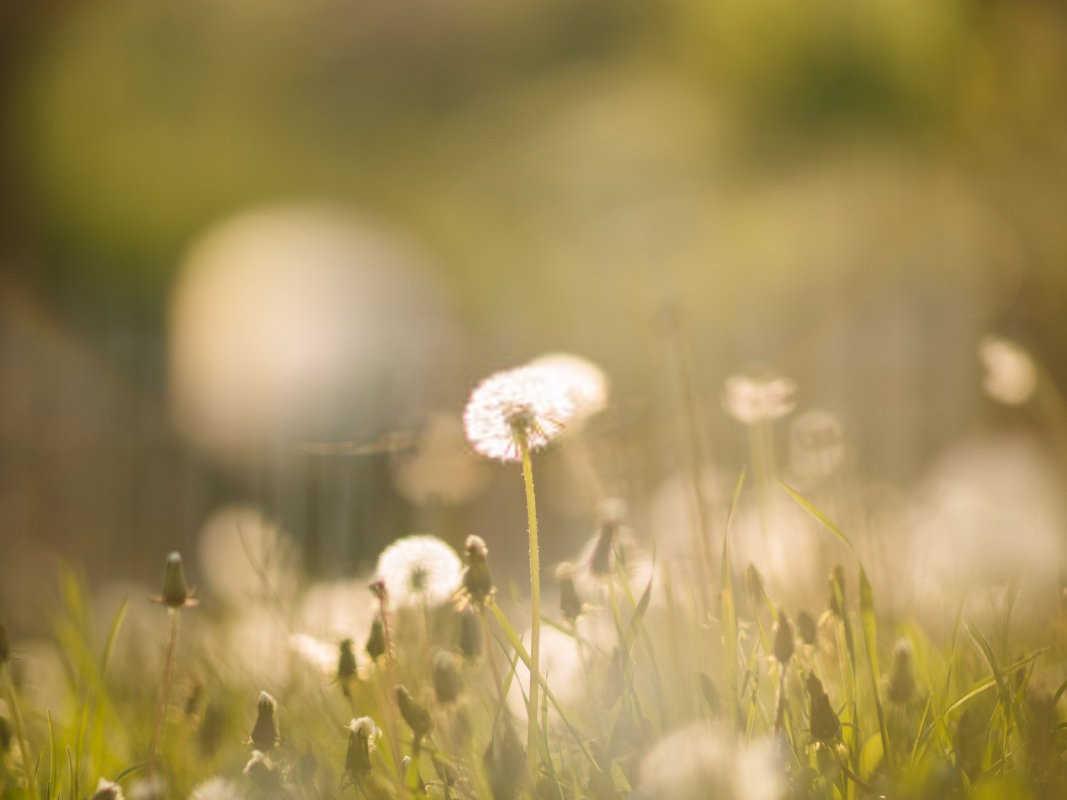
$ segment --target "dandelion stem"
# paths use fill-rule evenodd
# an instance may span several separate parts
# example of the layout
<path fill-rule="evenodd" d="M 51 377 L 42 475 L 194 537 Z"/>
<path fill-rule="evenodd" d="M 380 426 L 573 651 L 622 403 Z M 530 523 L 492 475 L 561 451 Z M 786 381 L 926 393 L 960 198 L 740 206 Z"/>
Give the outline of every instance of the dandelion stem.
<path fill-rule="evenodd" d="M 26 736 L 21 710 L 10 671 L 10 666 L 0 665 L 0 673 L 3 673 L 5 690 L 7 695 L 7 701 L 12 713 L 23 770 L 26 776 L 27 786 L 36 795 L 35 776 L 31 768 L 30 750 Z"/>
<path fill-rule="evenodd" d="M 170 619 L 170 630 L 168 643 L 164 658 L 164 667 L 155 727 L 148 761 L 153 764 L 157 760 L 169 698 L 179 626 L 179 611 L 175 608 L 168 608 L 168 615 Z"/>
<path fill-rule="evenodd" d="M 530 686 L 527 710 L 528 725 L 527 736 L 527 767 L 532 774 L 537 762 L 538 736 L 538 698 L 540 687 L 539 657 L 540 649 L 540 579 L 538 525 L 533 471 L 528 440 L 524 432 L 520 432 L 517 438 L 521 454 L 528 522 L 531 605 Z"/>

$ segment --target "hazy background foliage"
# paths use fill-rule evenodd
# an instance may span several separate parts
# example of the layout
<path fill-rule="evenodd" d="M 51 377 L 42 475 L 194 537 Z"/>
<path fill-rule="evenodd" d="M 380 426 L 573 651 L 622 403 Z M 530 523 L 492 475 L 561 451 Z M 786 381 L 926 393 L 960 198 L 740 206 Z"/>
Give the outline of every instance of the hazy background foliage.
<path fill-rule="evenodd" d="M 0 13 L 4 122 L 0 239 L 0 606 L 16 632 L 43 625 L 31 598 L 53 583 L 57 555 L 83 565 L 90 575 L 156 580 L 162 553 L 176 546 L 191 551 L 207 516 L 231 501 L 249 501 L 280 521 L 297 541 L 312 572 L 349 573 L 399 533 L 431 527 L 455 543 L 478 531 L 500 558 L 522 564 L 521 513 L 515 475 L 491 471 L 488 486 L 447 508 L 413 502 L 396 488 L 393 440 L 373 454 L 321 454 L 305 448 L 307 440 L 370 442 L 422 429 L 434 411 L 458 412 L 473 381 L 490 371 L 553 349 L 577 351 L 600 362 L 615 381 L 615 403 L 595 458 L 608 489 L 639 503 L 687 459 L 674 434 L 672 337 L 689 347 L 699 411 L 714 459 L 730 468 L 745 460 L 744 435 L 719 409 L 722 379 L 753 362 L 769 363 L 798 380 L 801 405 L 831 408 L 848 433 L 854 475 L 909 487 L 948 444 L 988 427 L 1017 426 L 980 398 L 975 343 L 990 329 L 1020 338 L 1063 380 L 1066 317 L 1067 11 L 1060 2 L 1001 0 L 720 0 L 378 3 L 192 0 L 173 3 L 104 0 L 100 2 L 9 3 Z M 176 299 L 208 232 L 237 214 L 264 207 L 310 209 L 311 240 L 293 245 L 297 268 L 322 240 L 315 219 L 353 220 L 359 233 L 322 272 L 276 274 L 256 258 L 285 251 L 266 224 L 248 261 L 205 315 L 183 317 Z M 193 327 L 193 357 L 227 341 L 257 357 L 258 372 L 232 374 L 223 429 L 269 405 L 249 447 L 236 454 L 175 411 L 175 343 Z M 560 481 L 544 494 L 547 561 L 570 554 L 592 526 L 593 503 Z M 280 354 L 321 318 L 344 340 L 320 383 Z M 298 294 L 306 301 L 295 318 L 274 324 L 272 303 Z M 403 267 L 382 270 L 378 238 Z M 545 486 L 559 466 L 547 456 Z"/>

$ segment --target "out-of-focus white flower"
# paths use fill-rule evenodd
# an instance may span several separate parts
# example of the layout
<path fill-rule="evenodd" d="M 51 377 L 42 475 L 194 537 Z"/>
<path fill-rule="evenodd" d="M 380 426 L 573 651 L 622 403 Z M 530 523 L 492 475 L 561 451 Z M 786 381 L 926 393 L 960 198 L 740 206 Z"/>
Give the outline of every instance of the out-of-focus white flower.
<path fill-rule="evenodd" d="M 609 516 L 605 516 L 600 528 L 585 544 L 573 561 L 574 566 L 572 576 L 580 598 L 585 602 L 599 605 L 605 603 L 609 597 L 611 581 L 621 577 L 625 582 L 634 598 L 639 598 L 654 577 L 655 567 L 651 557 L 639 543 L 628 526 L 624 525 L 625 511 L 619 512 L 620 506 L 609 504 L 604 510 Z"/>
<path fill-rule="evenodd" d="M 200 570 L 213 595 L 234 606 L 277 599 L 286 600 L 295 592 L 298 580 L 298 555 L 290 539 L 257 509 L 246 506 L 230 506 L 214 512 L 202 528 L 199 545 Z"/>
<path fill-rule="evenodd" d="M 749 744 L 735 744 L 735 740 L 719 728 L 703 723 L 694 723 L 664 736 L 641 761 L 637 796 L 645 800 L 656 798 L 671 798 L 675 800 L 702 800 L 707 797 L 722 800 L 777 800 L 785 794 L 785 782 L 782 768 L 778 761 L 771 740 L 762 740 Z"/>
<path fill-rule="evenodd" d="M 399 539 L 386 548 L 380 555 L 376 570 L 377 577 L 384 581 L 390 602 L 398 607 L 427 605 L 432 606 L 446 602 L 459 587 L 462 579 L 462 563 L 455 551 L 441 539 L 431 535 L 414 535 Z"/>
<path fill-rule="evenodd" d="M 238 783 L 230 779 L 220 776 L 215 776 L 204 781 L 194 787 L 190 795 L 190 800 L 241 800 L 245 795 Z"/>
<path fill-rule="evenodd" d="M 1021 436 L 1000 436 L 960 443 L 939 458 L 918 490 L 919 504 L 913 515 L 908 568 L 903 571 L 913 583 L 917 598 L 931 618 L 940 612 L 952 613 L 961 594 L 979 587 L 988 587 L 1021 579 L 1020 610 L 1013 619 L 1040 619 L 1039 615 L 1022 613 L 1028 603 L 1055 597 L 1064 550 L 1062 535 L 1067 514 L 1055 467 L 1034 443 Z"/>
<path fill-rule="evenodd" d="M 365 639 L 370 630 L 375 604 L 366 580 L 356 579 L 316 583 L 303 595 L 297 616 L 297 627 L 302 631 L 323 639 L 340 641 L 348 637 L 359 643 Z"/>
<path fill-rule="evenodd" d="M 247 609 L 229 624 L 218 629 L 208 644 L 209 650 L 215 664 L 234 682 L 247 682 L 262 686 L 277 686 L 283 684 L 290 675 L 291 661 L 289 654 L 289 632 L 285 622 L 275 610 L 260 606 Z"/>
<path fill-rule="evenodd" d="M 756 377 L 744 375 L 736 375 L 727 379 L 723 398 L 724 406 L 728 413 L 739 421 L 747 425 L 754 425 L 784 417 L 794 409 L 796 385 L 792 380 L 784 377 Z"/>
<path fill-rule="evenodd" d="M 586 614 L 579 618 L 578 636 L 585 644 L 579 644 L 579 640 L 553 627 L 543 625 L 540 634 L 540 673 L 564 710 L 590 700 L 590 672 L 606 662 L 616 641 L 613 624 L 608 620 L 606 614 L 602 612 Z M 507 696 L 508 705 L 517 718 L 525 720 L 527 715 L 525 698 L 529 696 L 530 678 L 528 667 L 520 660 L 516 665 L 515 676 Z M 530 631 L 525 631 L 522 641 L 528 653 L 530 645 Z M 550 709 L 550 720 L 556 720 L 556 712 Z"/>
<path fill-rule="evenodd" d="M 830 412 L 819 409 L 813 409 L 804 412 L 794 419 L 790 428 L 790 466 L 797 477 L 808 480 L 816 480 L 829 476 L 839 467 L 845 457 L 845 444 L 843 428 L 837 417 Z"/>
<path fill-rule="evenodd" d="M 464 413 L 464 424 L 467 438 L 476 451 L 487 457 L 505 461 L 518 461 L 521 457 L 520 440 L 523 436 L 531 451 L 544 447 L 562 432 L 574 416 L 574 404 L 568 394 L 570 387 L 564 381 L 552 379 L 549 370 L 521 367 L 493 374 L 484 380 L 473 390 Z"/>
<path fill-rule="evenodd" d="M 979 357 L 985 368 L 983 387 L 987 394 L 996 401 L 1009 405 L 1021 405 L 1029 400 L 1037 387 L 1038 373 L 1033 359 L 1025 349 L 1016 343 L 1005 338 L 994 336 L 987 336 L 980 342 L 978 350 Z"/>
<path fill-rule="evenodd" d="M 394 483 L 401 495 L 418 506 L 433 501 L 449 505 L 457 505 L 473 497 L 485 486 L 488 476 L 486 466 L 471 454 L 467 446 L 462 423 L 451 415 L 439 414 L 431 417 L 420 437 L 414 454 L 398 456 L 392 464 Z"/>
<path fill-rule="evenodd" d="M 603 410 L 607 404 L 609 388 L 609 382 L 603 371 L 591 361 L 576 355 L 564 353 L 553 353 L 536 358 L 527 364 L 527 368 L 543 371 L 548 381 L 562 385 L 573 407 L 572 417 L 566 426 L 568 431 L 573 430 L 587 419 Z"/>
<path fill-rule="evenodd" d="M 810 598 L 812 591 L 822 592 L 825 570 L 821 558 L 828 547 L 833 547 L 831 538 L 821 531 L 807 513 L 783 493 L 776 493 L 769 497 L 765 508 L 761 510 L 757 503 L 745 504 L 739 510 L 730 531 L 730 544 L 736 568 L 743 570 L 751 563 L 760 571 L 768 591 L 779 602 L 800 602 Z"/>
<path fill-rule="evenodd" d="M 289 648 L 314 670 L 327 676 L 336 675 L 339 656 L 339 646 L 327 642 L 305 633 L 294 633 L 289 638 Z"/>

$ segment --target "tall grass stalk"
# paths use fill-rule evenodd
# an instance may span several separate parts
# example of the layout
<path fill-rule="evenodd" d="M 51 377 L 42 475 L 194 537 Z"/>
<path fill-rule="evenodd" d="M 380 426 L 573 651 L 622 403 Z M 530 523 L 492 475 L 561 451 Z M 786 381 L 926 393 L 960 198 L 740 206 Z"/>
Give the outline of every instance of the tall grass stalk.
<path fill-rule="evenodd" d="M 537 763 L 538 711 L 539 707 L 538 700 L 540 685 L 540 565 L 536 498 L 532 462 L 528 440 L 524 431 L 518 431 L 517 438 L 521 455 L 527 514 L 529 546 L 529 564 L 531 599 L 531 638 L 529 670 L 530 674 L 530 686 L 527 711 L 527 766 L 532 775 Z"/>
<path fill-rule="evenodd" d="M 31 755 L 22 714 L 9 666 L 0 662 L 0 674 L 2 674 L 7 702 L 12 714 L 19 751 L 27 786 L 33 794 L 37 795 L 36 780 L 36 773 L 32 766 Z"/>
<path fill-rule="evenodd" d="M 168 642 L 164 657 L 163 674 L 155 726 L 150 748 L 148 761 L 153 764 L 157 762 L 169 700 L 179 628 L 179 612 L 177 608 L 168 607 L 167 611 L 169 619 L 169 633 Z"/>

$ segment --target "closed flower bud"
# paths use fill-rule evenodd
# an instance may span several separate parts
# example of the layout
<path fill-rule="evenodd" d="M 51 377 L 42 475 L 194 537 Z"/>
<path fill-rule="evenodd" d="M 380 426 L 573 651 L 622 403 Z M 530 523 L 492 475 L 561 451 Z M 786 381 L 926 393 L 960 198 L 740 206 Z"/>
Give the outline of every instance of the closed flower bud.
<path fill-rule="evenodd" d="M 810 713 L 811 735 L 813 740 L 830 744 L 836 741 L 840 733 L 840 723 L 831 705 L 828 697 L 820 681 L 813 673 L 808 673 L 806 685 L 810 703 Z"/>
<path fill-rule="evenodd" d="M 816 640 L 817 632 L 817 627 L 814 618 L 806 611 L 802 611 L 798 614 L 796 623 L 797 631 L 802 642 L 807 645 L 814 645 Z"/>
<path fill-rule="evenodd" d="M 250 738 L 255 749 L 265 754 L 274 748 L 280 740 L 276 718 L 276 702 L 272 696 L 266 692 L 262 690 L 257 703 L 257 717 Z"/>
<path fill-rule="evenodd" d="M 109 781 L 101 777 L 98 782 L 96 790 L 92 796 L 91 800 L 124 800 L 124 795 L 121 786 L 117 783 Z"/>
<path fill-rule="evenodd" d="M 179 552 L 175 551 L 169 554 L 166 559 L 161 596 L 154 599 L 162 604 L 175 609 L 195 605 L 195 601 L 191 596 L 185 579 L 182 558 Z"/>
<path fill-rule="evenodd" d="M 473 603 L 484 604 L 491 595 L 494 589 L 487 559 L 488 550 L 484 540 L 474 534 L 467 538 L 465 545 L 465 551 L 467 564 L 463 574 L 463 586 L 467 595 Z"/>
<path fill-rule="evenodd" d="M 370 716 L 351 720 L 348 726 L 349 734 L 345 765 L 346 772 L 352 779 L 358 779 L 370 772 L 372 768 L 371 756 L 375 749 L 380 732 Z"/>
<path fill-rule="evenodd" d="M 353 640 L 346 638 L 340 644 L 337 671 L 337 679 L 347 697 L 349 690 L 349 685 L 355 677 L 357 673 L 357 663 L 355 654 L 353 648 Z"/>
<path fill-rule="evenodd" d="M 775 628 L 773 650 L 776 660 L 784 667 L 789 661 L 793 654 L 795 645 L 793 627 L 783 610 L 779 610 L 778 619 Z"/>
<path fill-rule="evenodd" d="M 888 679 L 887 696 L 891 702 L 901 705 L 906 705 L 914 698 L 916 687 L 911 645 L 906 639 L 900 639 L 894 648 L 893 657 Z"/>
<path fill-rule="evenodd" d="M 365 651 L 373 662 L 386 652 L 386 644 L 383 621 L 380 615 L 373 618 L 371 629 L 365 647 Z"/>
<path fill-rule="evenodd" d="M 468 608 L 458 613 L 458 648 L 465 658 L 472 660 L 477 658 L 481 655 L 483 644 L 483 637 L 480 620 L 475 612 Z"/>
<path fill-rule="evenodd" d="M 397 685 L 395 689 L 396 698 L 401 715 L 418 740 L 432 731 L 433 723 L 428 710 L 416 702 L 404 685 Z"/>
<path fill-rule="evenodd" d="M 608 519 L 600 527 L 589 564 L 589 570 L 592 575 L 603 578 L 611 575 L 613 568 L 613 552 L 616 533 L 618 532 L 619 526 L 614 520 Z"/>
<path fill-rule="evenodd" d="M 437 652 L 433 659 L 432 679 L 437 701 L 443 704 L 449 704 L 456 700 L 462 689 L 463 682 L 460 671 L 460 661 L 458 657 L 450 652 L 442 650 Z"/>
<path fill-rule="evenodd" d="M 560 598 L 560 610 L 564 617 L 573 624 L 582 611 L 582 603 L 578 594 L 574 578 L 575 571 L 573 565 L 567 562 L 562 562 L 556 568 L 555 575 L 559 584 Z"/>

